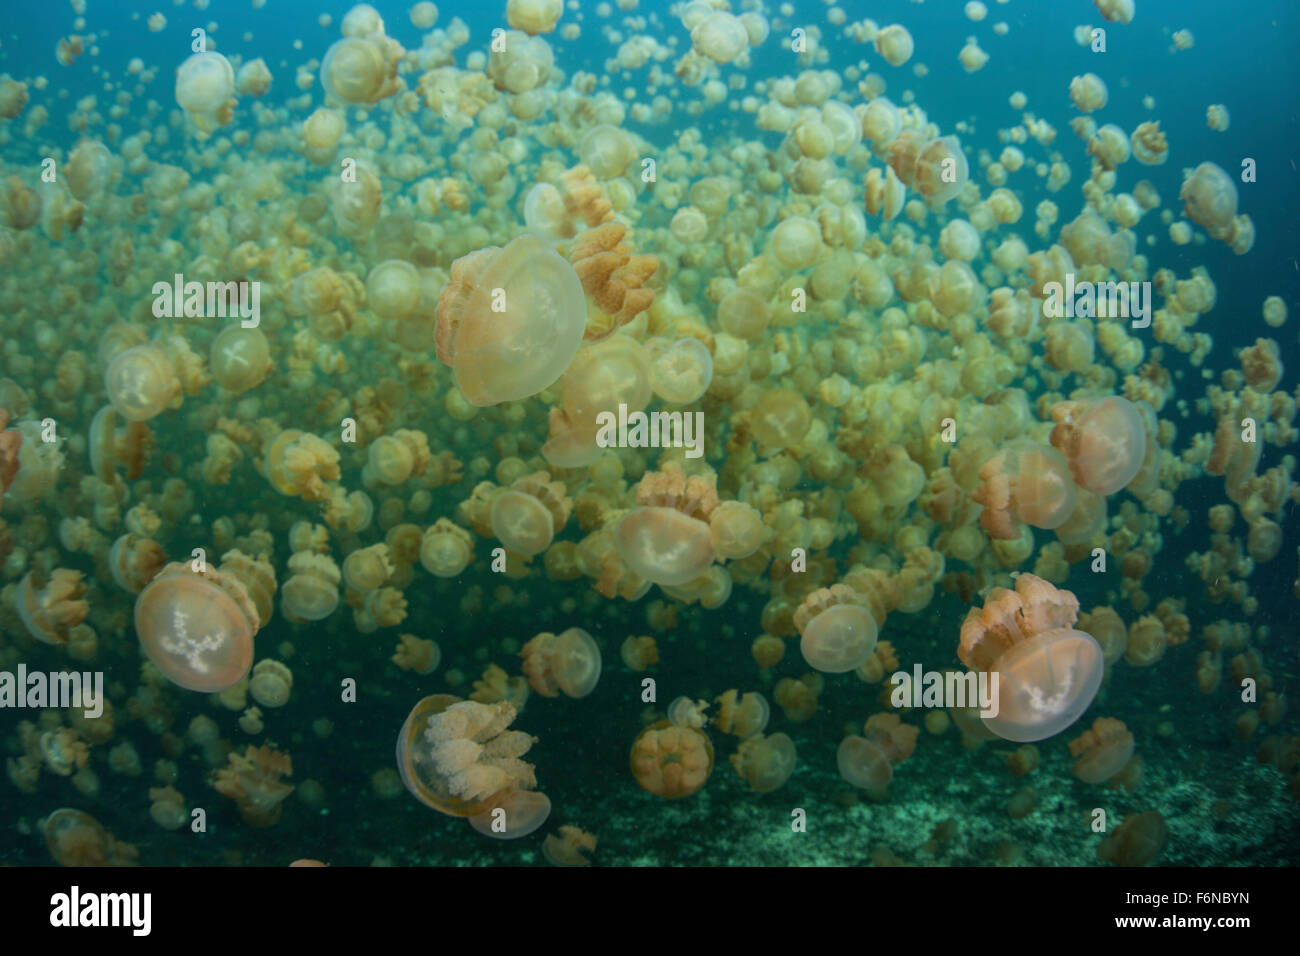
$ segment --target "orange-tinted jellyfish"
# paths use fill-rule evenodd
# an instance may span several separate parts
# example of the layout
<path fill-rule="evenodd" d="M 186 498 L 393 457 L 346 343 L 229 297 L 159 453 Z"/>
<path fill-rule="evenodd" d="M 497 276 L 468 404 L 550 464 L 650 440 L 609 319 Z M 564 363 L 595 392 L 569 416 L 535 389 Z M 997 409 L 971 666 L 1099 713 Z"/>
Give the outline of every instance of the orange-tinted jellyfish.
<path fill-rule="evenodd" d="M 1016 742 L 1033 742 L 1051 737 L 1072 725 L 1091 703 L 1099 688 L 1104 674 L 1104 656 L 1100 646 L 1089 634 L 1069 628 L 1059 628 L 1034 635 L 1031 639 L 1015 645 L 998 658 L 995 668 L 999 678 L 997 715 L 984 718 L 985 725 L 1001 737 Z"/>
<path fill-rule="evenodd" d="M 477 832 L 495 839 L 510 840 L 526 836 L 536 831 L 545 823 L 551 812 L 551 801 L 545 794 L 533 791 L 511 789 L 490 801 L 491 805 L 481 813 L 468 818 L 470 824 Z"/>
<path fill-rule="evenodd" d="M 640 507 L 630 512 L 621 519 L 615 530 L 615 543 L 619 556 L 633 572 L 650 582 L 663 585 L 684 585 L 705 573 L 713 562 L 714 554 L 710 525 L 670 507 Z"/>
<path fill-rule="evenodd" d="M 442 813 L 458 817 L 472 817 L 490 810 L 489 801 L 467 801 L 454 796 L 449 789 L 447 778 L 435 768 L 432 750 L 424 737 L 429 718 L 463 699 L 453 695 L 435 694 L 423 698 L 410 711 L 398 735 L 396 749 L 397 764 L 402 781 L 410 793 L 426 805 Z"/>
<path fill-rule="evenodd" d="M 241 583 L 211 568 L 202 574 L 193 572 L 186 563 L 174 563 L 164 568 L 140 594 L 135 604 L 135 625 L 143 650 L 168 679 L 182 688 L 208 693 L 220 692 L 240 682 L 250 670 L 253 654 L 253 636 L 258 627 L 258 614 Z"/>
<path fill-rule="evenodd" d="M 635 740 L 631 750 L 630 763 L 634 777 L 642 788 L 657 796 L 673 799 L 690 796 L 703 787 L 711 772 L 714 761 L 713 747 L 707 735 L 696 728 L 675 726 L 667 721 L 661 721 L 644 729 Z"/>

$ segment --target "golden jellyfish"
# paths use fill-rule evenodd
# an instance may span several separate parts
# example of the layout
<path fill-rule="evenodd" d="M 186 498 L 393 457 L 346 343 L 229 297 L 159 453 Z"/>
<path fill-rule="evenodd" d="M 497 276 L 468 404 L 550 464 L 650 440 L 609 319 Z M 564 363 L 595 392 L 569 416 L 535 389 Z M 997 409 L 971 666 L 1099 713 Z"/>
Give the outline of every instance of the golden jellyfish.
<path fill-rule="evenodd" d="M 1096 854 L 1099 860 L 1121 866 L 1146 866 L 1158 859 L 1168 841 L 1168 828 L 1162 815 L 1158 811 L 1152 810 L 1126 817 L 1108 836 L 1097 845 Z"/>
<path fill-rule="evenodd" d="M 1102 16 L 1108 21 L 1126 24 L 1131 23 L 1135 13 L 1135 0 L 1094 0 L 1094 4 Z"/>
<path fill-rule="evenodd" d="M 691 30 L 692 48 L 718 64 L 729 63 L 745 51 L 749 44 L 749 35 L 743 22 L 735 15 L 720 10 L 710 13 L 698 22 Z"/>
<path fill-rule="evenodd" d="M 1220 132 L 1226 132 L 1230 125 L 1230 117 L 1226 106 L 1219 104 L 1213 104 L 1207 107 L 1206 116 L 1206 125 L 1212 130 Z"/>
<path fill-rule="evenodd" d="M 520 655 L 524 660 L 524 672 L 532 688 L 545 697 L 557 697 L 561 693 L 572 698 L 583 698 L 594 690 L 601 674 L 601 653 L 592 636 L 581 628 L 570 628 L 558 635 L 546 632 L 537 635 L 524 645 Z"/>
<path fill-rule="evenodd" d="M 1109 396 L 1095 401 L 1057 403 L 1052 410 L 1052 417 L 1057 423 L 1051 434 L 1052 445 L 1065 456 L 1072 476 L 1079 486 L 1098 495 L 1107 496 L 1118 492 L 1133 480 L 1145 460 L 1147 440 L 1146 424 L 1138 407 L 1123 397 Z"/>
<path fill-rule="evenodd" d="M 920 151 L 916 158 L 914 174 L 911 184 L 934 208 L 940 206 L 958 194 L 969 179 L 969 165 L 956 136 L 945 136 L 930 140 Z"/>
<path fill-rule="evenodd" d="M 349 104 L 373 104 L 397 92 L 400 87 L 396 74 L 403 51 L 399 43 L 379 33 L 366 36 L 346 36 L 330 46 L 321 62 L 320 77 L 322 86 L 327 96 Z"/>
<path fill-rule="evenodd" d="M 528 734 L 507 729 L 517 716 L 517 709 L 506 700 L 489 705 L 442 694 L 423 698 L 410 712 L 397 739 L 397 759 L 400 775 L 409 792 L 431 808 L 452 816 L 471 817 L 486 813 L 511 790 L 532 790 L 537 786 L 533 766 L 520 759 L 537 740 Z"/>
<path fill-rule="evenodd" d="M 713 747 L 706 733 L 696 728 L 673 725 L 666 721 L 661 721 L 641 731 L 631 749 L 630 762 L 633 775 L 641 787 L 654 795 L 670 799 L 686 798 L 701 789 L 711 773 L 714 760 Z"/>
<path fill-rule="evenodd" d="M 196 573 L 187 562 L 167 565 L 138 596 L 134 612 L 135 626 L 143 649 L 150 660 L 172 682 L 186 689 L 212 694 L 234 686 L 244 678 L 252 664 L 253 636 L 259 627 L 257 611 L 243 585 L 232 576 L 208 566 Z"/>
<path fill-rule="evenodd" d="M 737 501 L 726 501 L 720 503 L 710 516 L 709 525 L 715 555 L 722 560 L 739 560 L 748 557 L 758 550 L 767 535 L 768 531 L 761 514 L 750 505 Z"/>
<path fill-rule="evenodd" d="M 748 411 L 749 429 L 761 446 L 778 450 L 789 448 L 801 442 L 807 433 L 812 422 L 812 413 L 807 401 L 798 392 L 788 388 L 776 388 L 764 392 Z"/>
<path fill-rule="evenodd" d="M 686 477 L 680 472 L 648 473 L 638 486 L 637 501 L 641 505 L 621 518 L 614 531 L 616 552 L 628 568 L 645 580 L 659 585 L 680 586 L 693 581 L 708 571 L 714 557 L 711 529 L 708 520 L 718 503 L 713 477 Z"/>
<path fill-rule="evenodd" d="M 987 461 L 978 474 L 982 483 L 970 498 L 985 507 L 978 520 L 993 539 L 1014 540 L 1019 534 L 1014 525 L 1013 518 L 1035 527 L 1051 530 L 1064 524 L 1074 512 L 1077 502 L 1077 490 L 1064 455 L 1055 449 L 1022 439 L 1012 442 Z"/>
<path fill-rule="evenodd" d="M 560 827 L 559 835 L 548 835 L 543 843 L 543 856 L 554 866 L 584 866 L 590 864 L 590 859 L 583 854 L 594 853 L 597 843 L 597 838 L 575 826 L 567 825 Z"/>
<path fill-rule="evenodd" d="M 802 270 L 812 265 L 817 259 L 823 248 L 821 230 L 813 220 L 802 216 L 792 216 L 782 220 L 772 232 L 769 239 L 769 248 L 772 254 L 782 266 L 793 271 Z"/>
<path fill-rule="evenodd" d="M 270 659 L 263 659 L 253 669 L 248 688 L 249 693 L 261 707 L 278 708 L 287 704 L 293 684 L 293 675 L 289 668 L 281 662 Z"/>
<path fill-rule="evenodd" d="M 279 778 L 292 775 L 292 761 L 289 755 L 275 750 L 271 746 L 255 747 L 249 746 L 243 755 L 232 751 L 228 756 L 228 763 L 215 774 L 212 786 L 221 794 L 235 800 L 242 819 L 253 827 L 269 827 L 279 820 L 283 802 L 294 790 L 294 786 Z"/>
<path fill-rule="evenodd" d="M 85 620 L 89 611 L 88 602 L 83 599 L 86 589 L 81 571 L 56 568 L 46 577 L 33 570 L 27 572 L 19 583 L 15 606 L 19 618 L 33 638 L 46 644 L 64 645 L 69 643 L 72 629 Z"/>
<path fill-rule="evenodd" d="M 426 675 L 435 671 L 441 661 L 441 649 L 435 641 L 421 639 L 410 634 L 401 634 L 399 638 L 399 643 L 391 659 L 401 670 L 409 670 L 421 675 Z"/>
<path fill-rule="evenodd" d="M 912 36 L 906 28 L 897 24 L 893 24 L 880 28 L 875 34 L 874 43 L 877 53 L 891 65 L 897 67 L 906 63 L 912 56 L 914 49 L 914 42 Z"/>
<path fill-rule="evenodd" d="M 534 832 L 542 826 L 550 816 L 551 801 L 545 794 L 534 791 L 511 789 L 495 798 L 484 812 L 469 817 L 468 821 L 473 829 L 486 836 L 505 840 L 521 838 Z"/>
<path fill-rule="evenodd" d="M 725 332 L 740 339 L 751 340 L 759 338 L 767 328 L 770 318 L 766 302 L 751 290 L 739 287 L 727 294 L 718 304 L 716 316 L 718 323 Z"/>
<path fill-rule="evenodd" d="M 209 131 L 221 122 L 216 118 L 218 113 L 235 94 L 235 73 L 229 61 L 223 54 L 212 51 L 193 53 L 176 70 L 175 96 L 177 104 L 199 123 L 201 129 Z"/>
<path fill-rule="evenodd" d="M 1124 769 L 1134 752 L 1134 738 L 1122 721 L 1101 717 L 1095 720 L 1091 729 L 1069 743 L 1070 756 L 1078 758 L 1073 768 L 1074 775 L 1086 783 L 1097 784 L 1104 783 Z"/>
<path fill-rule="evenodd" d="M 585 134 L 579 147 L 580 162 L 598 179 L 613 179 L 622 175 L 635 156 L 634 144 L 628 134 L 623 130 L 607 124 L 601 124 L 591 128 Z"/>
<path fill-rule="evenodd" d="M 884 751 L 873 742 L 859 736 L 852 735 L 842 740 L 837 750 L 837 768 L 842 779 L 876 797 L 882 797 L 893 776 L 893 769 Z"/>
<path fill-rule="evenodd" d="M 988 62 L 989 56 L 978 44 L 977 39 L 973 36 L 967 38 L 966 43 L 959 52 L 958 58 L 964 70 L 968 73 L 978 72 Z"/>
<path fill-rule="evenodd" d="M 998 675 L 997 715 L 983 718 L 983 726 L 1005 739 L 1021 743 L 1046 739 L 1068 728 L 1091 704 L 1104 676 L 1104 654 L 1092 635 L 1073 629 L 1078 617 L 1078 601 L 1071 592 L 1060 590 L 1033 574 L 1018 574 L 1014 592 L 997 587 L 990 593 L 983 608 L 971 608 L 962 626 L 958 655 L 964 664 L 976 670 Z"/>
<path fill-rule="evenodd" d="M 634 671 L 643 671 L 659 663 L 658 648 L 655 639 L 651 636 L 629 636 L 620 647 L 620 656 L 625 666 Z"/>
<path fill-rule="evenodd" d="M 339 599 L 340 569 L 328 555 L 318 554 L 308 550 L 301 550 L 293 554 L 288 561 L 289 576 L 281 589 L 281 610 L 288 619 L 294 621 L 317 621 L 328 617 L 337 607 Z"/>
<path fill-rule="evenodd" d="M 272 367 L 269 344 L 262 330 L 232 325 L 222 330 L 213 340 L 210 352 L 209 364 L 213 378 L 221 388 L 233 393 L 241 393 L 260 385 Z"/>
<path fill-rule="evenodd" d="M 1272 328 L 1279 328 L 1284 324 L 1287 318 L 1288 312 L 1285 302 L 1281 297 L 1273 295 L 1266 298 L 1262 307 L 1262 313 L 1265 323 Z"/>
<path fill-rule="evenodd" d="M 267 443 L 263 458 L 264 473 L 274 488 L 284 495 L 301 498 L 306 501 L 323 501 L 332 496 L 332 489 L 328 483 L 338 480 L 340 476 L 338 451 L 318 436 L 293 429 L 285 429 Z"/>
<path fill-rule="evenodd" d="M 437 309 L 437 359 L 453 369 L 458 386 L 472 404 L 482 406 L 526 398 L 552 385 L 564 372 L 577 353 L 586 325 L 586 305 L 581 283 L 572 266 L 536 236 L 521 235 L 503 247 L 486 247 L 454 261 L 450 280 L 441 293 Z"/>
<path fill-rule="evenodd" d="M 1197 166 L 1185 180 L 1180 191 L 1180 197 L 1184 202 L 1184 213 L 1189 219 L 1206 228 L 1212 237 L 1226 241 L 1231 235 L 1234 227 L 1238 201 L 1237 189 L 1231 177 L 1220 167 L 1215 164 L 1206 162 Z"/>
<path fill-rule="evenodd" d="M 98 867 L 131 865 L 136 861 L 137 851 L 135 847 L 116 840 L 97 820 L 82 811 L 61 807 L 39 822 L 38 826 L 52 857 L 58 865 L 71 867 L 92 866 Z"/>
<path fill-rule="evenodd" d="M 414 312 L 420 301 L 421 289 L 421 280 L 418 270 L 410 263 L 401 259 L 389 259 L 374 265 L 366 278 L 366 298 L 368 306 L 379 317 L 389 319 L 402 319 Z"/>
<path fill-rule="evenodd" d="M 771 793 L 783 786 L 793 774 L 797 754 L 795 744 L 788 735 L 781 733 L 765 736 L 759 733 L 744 740 L 729 760 L 739 776 L 746 781 L 756 793 Z"/>
<path fill-rule="evenodd" d="M 110 548 L 108 557 L 110 572 L 117 585 L 132 594 L 138 594 L 167 563 L 165 552 L 159 544 L 152 539 L 129 532 L 118 537 Z"/>
<path fill-rule="evenodd" d="M 565 525 L 571 512 L 572 500 L 566 495 L 563 483 L 550 480 L 548 472 L 538 472 L 516 480 L 509 489 L 504 489 L 493 495 L 490 513 L 492 531 L 508 551 L 527 557 L 541 553 L 549 547 L 555 534 Z"/>
<path fill-rule="evenodd" d="M 795 613 L 795 624 L 801 636 L 800 649 L 806 662 L 816 670 L 825 673 L 844 673 L 857 669 L 871 657 L 877 643 L 878 625 L 870 610 L 861 604 L 862 596 L 846 585 L 836 584 L 831 587 L 817 590 L 808 595 Z"/>
<path fill-rule="evenodd" d="M 1161 165 L 1168 159 L 1168 143 L 1158 121 L 1148 121 L 1140 124 L 1133 132 L 1130 141 L 1134 158 L 1143 165 Z"/>
<path fill-rule="evenodd" d="M 64 174 L 70 193 L 78 200 L 87 201 L 98 197 L 107 189 L 113 173 L 112 154 L 103 143 L 93 140 L 81 140 L 72 151 L 64 168 Z"/>
<path fill-rule="evenodd" d="M 508 0 L 506 8 L 507 21 L 510 27 L 532 35 L 552 32 L 563 12 L 563 0 Z"/>
<path fill-rule="evenodd" d="M 713 378 L 713 358 L 707 346 L 697 338 L 687 337 L 678 340 L 665 348 L 651 360 L 649 372 L 650 384 L 655 394 L 670 404 L 687 404 L 697 401 L 704 396 Z"/>
<path fill-rule="evenodd" d="M 457 578 L 473 559 L 473 537 L 470 532 L 444 517 L 439 519 L 426 530 L 421 540 L 419 556 L 421 565 L 430 573 L 441 578 Z"/>
<path fill-rule="evenodd" d="M 110 402 L 123 417 L 133 421 L 145 421 L 158 415 L 179 397 L 181 386 L 171 361 L 163 350 L 153 345 L 138 345 L 119 353 L 108 366 L 105 376 L 105 385 Z"/>
<path fill-rule="evenodd" d="M 1093 73 L 1086 73 L 1072 79 L 1069 86 L 1069 94 L 1072 101 L 1079 110 L 1085 114 L 1094 112 L 1105 107 L 1108 100 L 1108 91 L 1105 83 L 1100 77 Z"/>
<path fill-rule="evenodd" d="M 8 429 L 4 427 L 9 421 L 9 411 L 0 407 L 0 494 L 6 493 L 13 484 L 20 467 L 23 435 L 19 429 Z"/>

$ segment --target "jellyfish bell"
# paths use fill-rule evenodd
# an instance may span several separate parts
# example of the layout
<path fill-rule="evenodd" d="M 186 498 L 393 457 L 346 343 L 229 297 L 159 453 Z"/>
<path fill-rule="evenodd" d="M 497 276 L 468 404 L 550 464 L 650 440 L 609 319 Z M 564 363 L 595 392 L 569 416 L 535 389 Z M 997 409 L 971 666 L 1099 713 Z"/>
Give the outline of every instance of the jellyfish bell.
<path fill-rule="evenodd" d="M 656 394 L 666 402 L 679 405 L 692 403 L 702 398 L 711 383 L 713 374 L 713 358 L 707 346 L 697 338 L 687 337 L 678 340 L 655 356 L 651 363 L 649 375 L 651 386 Z"/>
<path fill-rule="evenodd" d="M 441 293 L 437 309 L 437 357 L 453 370 L 458 386 L 472 405 L 485 406 L 526 398 L 543 390 L 558 380 L 577 353 L 586 325 L 586 302 L 581 283 L 572 266 L 539 237 L 524 234 L 502 248 L 488 247 L 458 259 L 452 265 L 450 281 Z"/>
<path fill-rule="evenodd" d="M 424 735 L 429 718 L 444 711 L 453 704 L 460 702 L 461 698 L 446 694 L 434 694 L 421 699 L 410 711 L 397 737 L 396 758 L 400 777 L 407 790 L 425 805 L 445 814 L 460 817 L 471 817 L 484 812 L 488 808 L 482 801 L 466 801 L 451 794 L 446 776 L 438 770 L 434 762 L 433 753 Z"/>
<path fill-rule="evenodd" d="M 547 508 L 533 495 L 511 489 L 507 489 L 495 494 L 490 511 L 490 519 L 493 532 L 509 551 L 528 557 L 541 553 L 550 545 L 554 532 L 554 520 Z"/>
<path fill-rule="evenodd" d="M 109 365 L 105 375 L 105 384 L 109 399 L 113 406 L 123 417 L 135 421 L 144 421 L 155 417 L 168 407 L 180 392 L 180 385 L 170 361 L 162 350 L 152 345 L 139 345 L 127 349 L 116 356 Z"/>
<path fill-rule="evenodd" d="M 518 839 L 534 832 L 544 824 L 550 815 L 552 801 L 544 794 L 536 791 L 510 790 L 493 801 L 491 806 L 482 812 L 468 818 L 471 827 L 483 835 L 502 840 Z"/>
<path fill-rule="evenodd" d="M 186 689 L 209 693 L 221 692 L 240 682 L 250 670 L 253 654 L 253 636 L 258 626 L 258 614 L 242 583 L 211 568 L 202 573 L 194 573 L 187 563 L 175 563 L 164 568 L 138 596 L 133 616 L 141 645 L 149 659 L 172 682 Z"/>
<path fill-rule="evenodd" d="M 1040 632 L 1006 650 L 997 658 L 993 669 L 998 675 L 997 715 L 983 717 L 984 726 L 1004 739 L 1022 743 L 1047 739 L 1070 727 L 1088 708 L 1096 695 L 1104 675 L 1104 655 L 1098 642 L 1088 633 L 1065 627 Z"/>
<path fill-rule="evenodd" d="M 1144 462 L 1147 448 L 1147 429 L 1141 412 L 1135 404 L 1120 396 L 1110 396 L 1091 403 L 1065 402 L 1053 408 L 1053 417 L 1058 423 L 1051 435 L 1053 445 L 1065 455 L 1073 477 L 1080 487 L 1101 496 L 1108 496 L 1122 489 L 1134 479 Z"/>
<path fill-rule="evenodd" d="M 710 525 L 670 507 L 638 507 L 621 518 L 615 530 L 615 546 L 620 557 L 634 573 L 654 584 L 679 586 L 695 580 L 705 573 L 713 561 L 714 553 Z"/>
<path fill-rule="evenodd" d="M 853 604 L 837 604 L 815 614 L 803 630 L 800 646 L 805 661 L 816 670 L 826 673 L 844 673 L 857 669 L 872 655 L 877 642 L 878 628 L 871 612 L 864 607 Z"/>
<path fill-rule="evenodd" d="M 235 76 L 232 66 L 225 56 L 216 52 L 195 52 L 176 69 L 175 97 L 178 105 L 187 112 L 195 114 L 207 114 L 216 112 L 235 92 Z"/>
<path fill-rule="evenodd" d="M 855 735 L 844 738 L 837 749 L 837 767 L 842 779 L 854 786 L 872 793 L 881 793 L 892 779 L 893 769 L 884 751 L 865 738 Z"/>

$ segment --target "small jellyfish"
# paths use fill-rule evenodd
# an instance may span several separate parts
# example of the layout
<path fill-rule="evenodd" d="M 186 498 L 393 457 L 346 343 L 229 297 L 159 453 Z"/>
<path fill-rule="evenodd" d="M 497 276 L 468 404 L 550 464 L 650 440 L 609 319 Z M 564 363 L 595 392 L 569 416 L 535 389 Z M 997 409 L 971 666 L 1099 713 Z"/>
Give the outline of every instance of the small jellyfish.
<path fill-rule="evenodd" d="M 874 795 L 882 795 L 893 776 L 893 769 L 884 751 L 875 744 L 860 736 L 852 735 L 842 740 L 837 750 L 837 767 L 842 778 L 847 782 Z"/>
<path fill-rule="evenodd" d="M 714 760 L 713 747 L 708 737 L 703 731 L 689 727 L 678 727 L 663 720 L 641 731 L 631 749 L 630 761 L 632 772 L 641 787 L 654 795 L 674 799 L 690 796 L 703 787 L 711 772 Z"/>
<path fill-rule="evenodd" d="M 540 392 L 558 380 L 577 353 L 586 325 L 586 302 L 581 283 L 572 266 L 538 237 L 524 234 L 502 248 L 489 246 L 454 261 L 450 280 L 441 293 L 437 309 L 437 353 L 439 360 L 453 369 L 458 386 L 472 404 L 483 406 L 525 398 Z"/>
<path fill-rule="evenodd" d="M 243 679 L 252 664 L 253 636 L 258 626 L 258 614 L 242 583 L 209 567 L 201 573 L 193 572 L 189 564 L 181 562 L 166 566 L 138 596 L 134 614 L 136 630 L 146 655 L 170 681 L 186 689 L 213 694 L 233 686 Z"/>
<path fill-rule="evenodd" d="M 269 344 L 262 330 L 233 325 L 222 330 L 212 342 L 209 362 L 213 378 L 223 389 L 236 394 L 247 391 L 262 383 L 271 368 Z"/>
<path fill-rule="evenodd" d="M 138 345 L 119 353 L 108 366 L 105 377 L 105 384 L 109 399 L 115 409 L 126 418 L 133 421 L 145 421 L 158 415 L 180 395 L 180 384 L 170 360 L 165 352 L 153 345 Z"/>
<path fill-rule="evenodd" d="M 572 698 L 583 698 L 594 690 L 601 673 L 601 653 L 592 636 L 582 628 L 570 628 L 558 635 L 547 632 L 539 634 L 524 645 L 520 655 L 524 660 L 524 671 L 533 689 L 547 697 L 557 697 L 561 693 Z"/>
<path fill-rule="evenodd" d="M 816 670 L 825 673 L 844 673 L 857 669 L 871 656 L 877 642 L 878 626 L 870 610 L 856 602 L 862 597 L 846 585 L 836 585 L 829 589 L 820 589 L 811 593 L 796 611 L 794 621 L 801 635 L 800 649 L 806 662 Z"/>
<path fill-rule="evenodd" d="M 649 374 L 650 383 L 655 394 L 670 404 L 687 404 L 697 401 L 706 393 L 713 376 L 713 359 L 708 347 L 697 338 L 687 337 L 678 340 L 659 353 L 651 362 Z"/>
<path fill-rule="evenodd" d="M 497 839 L 508 840 L 521 838 L 534 832 L 544 824 L 550 815 L 551 801 L 544 793 L 526 790 L 510 790 L 494 800 L 484 812 L 467 818 L 471 827 L 481 834 Z"/>
<path fill-rule="evenodd" d="M 788 781 L 794 770 L 796 762 L 796 747 L 790 737 L 782 732 L 765 737 L 760 733 L 743 741 L 737 751 L 730 759 L 735 770 L 757 793 L 767 793 L 779 789 Z"/>

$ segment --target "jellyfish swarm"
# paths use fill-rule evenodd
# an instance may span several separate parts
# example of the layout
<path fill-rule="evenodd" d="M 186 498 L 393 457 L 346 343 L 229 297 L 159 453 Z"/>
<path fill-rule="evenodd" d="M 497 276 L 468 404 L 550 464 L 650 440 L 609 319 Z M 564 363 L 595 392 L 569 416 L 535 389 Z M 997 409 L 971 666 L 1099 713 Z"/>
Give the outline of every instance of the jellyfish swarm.
<path fill-rule="evenodd" d="M 962 626 L 958 657 L 970 668 L 997 675 L 997 715 L 983 718 L 984 726 L 1002 738 L 1017 742 L 1033 742 L 1051 737 L 1072 725 L 1094 700 L 1104 674 L 1104 654 L 1092 635 L 1073 629 L 1078 617 L 1078 601 L 1071 592 L 1059 590 L 1035 575 L 1023 573 L 1017 577 L 1015 592 L 996 587 L 989 595 L 983 608 L 972 608 Z"/>
<path fill-rule="evenodd" d="M 198 573 L 182 562 L 170 564 L 140 593 L 135 606 L 135 627 L 146 655 L 170 681 L 186 689 L 209 693 L 221 692 L 240 682 L 250 670 L 253 654 L 252 639 L 260 624 L 257 611 L 241 582 L 209 566 Z"/>
<path fill-rule="evenodd" d="M 576 354 L 586 327 L 586 303 L 580 279 L 570 264 L 537 236 L 521 235 L 504 247 L 484 248 L 456 260 L 437 304 L 437 359 L 452 368 L 457 384 L 472 405 L 487 406 L 529 397 L 555 383 Z"/>

